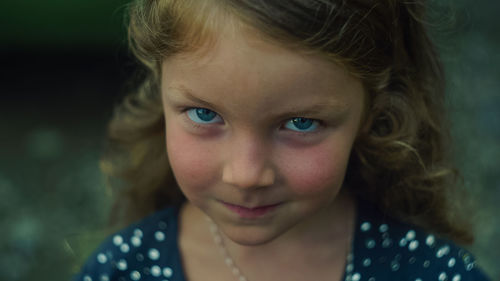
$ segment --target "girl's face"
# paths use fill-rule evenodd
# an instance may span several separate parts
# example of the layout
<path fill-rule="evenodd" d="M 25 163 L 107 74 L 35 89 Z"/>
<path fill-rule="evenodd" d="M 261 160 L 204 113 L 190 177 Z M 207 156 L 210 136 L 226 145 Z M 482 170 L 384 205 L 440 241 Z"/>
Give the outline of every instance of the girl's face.
<path fill-rule="evenodd" d="M 232 241 L 245 245 L 260 245 L 315 220 L 321 211 L 332 205 L 342 185 L 351 149 L 360 125 L 364 101 L 364 92 L 361 82 L 339 67 L 317 55 L 308 55 L 286 49 L 247 33 L 222 35 L 215 46 L 192 53 L 177 55 L 165 60 L 162 71 L 162 92 L 166 123 L 166 142 L 169 160 L 178 184 L 189 201 L 207 214 Z"/>

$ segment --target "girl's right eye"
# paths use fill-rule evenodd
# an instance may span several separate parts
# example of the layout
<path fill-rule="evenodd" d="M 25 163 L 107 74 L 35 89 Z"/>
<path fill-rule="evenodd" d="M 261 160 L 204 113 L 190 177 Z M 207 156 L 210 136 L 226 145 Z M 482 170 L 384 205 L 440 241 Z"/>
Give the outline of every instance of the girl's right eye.
<path fill-rule="evenodd" d="M 305 133 L 315 132 L 318 128 L 320 125 L 318 120 L 311 119 L 309 118 L 300 117 L 296 117 L 287 121 L 284 126 L 286 129 L 298 132 Z"/>
<path fill-rule="evenodd" d="M 189 118 L 194 122 L 200 124 L 205 124 L 222 123 L 223 121 L 221 117 L 215 112 L 211 110 L 204 108 L 191 108 L 186 111 Z"/>

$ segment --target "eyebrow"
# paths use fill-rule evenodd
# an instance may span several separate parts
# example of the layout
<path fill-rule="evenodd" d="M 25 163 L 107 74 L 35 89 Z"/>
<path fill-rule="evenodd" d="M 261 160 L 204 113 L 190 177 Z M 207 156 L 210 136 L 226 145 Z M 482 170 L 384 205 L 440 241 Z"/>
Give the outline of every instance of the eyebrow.
<path fill-rule="evenodd" d="M 349 107 L 348 105 L 343 103 L 329 101 L 327 102 L 314 104 L 306 107 L 294 109 L 293 108 L 282 112 L 282 113 L 273 114 L 272 117 L 274 119 L 281 119 L 293 117 L 299 117 L 313 115 L 341 116 L 348 111 Z M 183 95 L 183 96 L 191 101 L 214 110 L 218 112 L 219 107 L 216 105 L 195 96 L 191 90 L 181 85 L 167 88 L 176 90 Z"/>
<path fill-rule="evenodd" d="M 338 115 L 343 114 L 348 108 L 348 106 L 344 104 L 328 102 L 328 103 L 313 104 L 313 105 L 298 109 L 290 109 L 283 113 L 278 113 L 277 116 L 284 116 L 282 117 L 289 116 L 300 117 L 302 116 L 323 114 L 327 113 L 329 115 L 333 114 Z"/>
<path fill-rule="evenodd" d="M 182 96 L 188 99 L 193 102 L 203 105 L 210 108 L 216 109 L 218 107 L 217 106 L 211 103 L 201 99 L 192 94 L 192 91 L 185 87 L 181 85 L 173 87 L 173 86 L 168 87 L 167 90 L 172 89 L 177 90 L 180 94 L 181 92 Z"/>

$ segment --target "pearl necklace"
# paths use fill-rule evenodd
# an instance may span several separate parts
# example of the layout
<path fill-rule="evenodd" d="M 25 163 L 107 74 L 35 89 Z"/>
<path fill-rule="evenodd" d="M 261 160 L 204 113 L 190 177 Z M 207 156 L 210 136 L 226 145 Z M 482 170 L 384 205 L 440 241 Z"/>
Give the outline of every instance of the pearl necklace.
<path fill-rule="evenodd" d="M 245 277 L 228 252 L 223 240 L 220 232 L 217 226 L 211 219 L 207 217 L 207 221 L 209 224 L 210 231 L 212 235 L 214 241 L 218 248 L 220 253 L 223 255 L 225 264 L 228 266 L 231 271 L 238 281 L 247 281 L 249 280 Z"/>
<path fill-rule="evenodd" d="M 209 225 L 210 231 L 212 235 L 214 241 L 218 248 L 220 253 L 223 255 L 225 263 L 238 281 L 249 281 L 247 277 L 243 275 L 243 274 L 230 255 L 225 245 L 218 227 L 211 219 L 207 217 L 206 219 Z M 354 267 L 353 264 L 353 253 L 349 252 L 347 255 L 347 259 L 345 275 L 345 280 L 352 280 Z"/>

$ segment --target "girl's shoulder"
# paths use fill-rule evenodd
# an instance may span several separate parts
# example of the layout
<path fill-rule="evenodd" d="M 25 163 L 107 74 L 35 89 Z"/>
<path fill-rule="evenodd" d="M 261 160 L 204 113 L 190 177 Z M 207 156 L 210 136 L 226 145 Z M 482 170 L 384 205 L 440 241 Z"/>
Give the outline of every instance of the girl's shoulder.
<path fill-rule="evenodd" d="M 476 263 L 475 259 L 470 252 L 449 240 L 427 232 L 421 228 L 404 223 L 383 215 L 368 203 L 360 202 L 358 208 L 358 215 L 356 232 L 354 240 L 352 256 L 346 271 L 347 280 L 409 280 L 413 281 L 426 280 L 448 280 L 452 281 L 469 280 L 489 280 Z"/>
<path fill-rule="evenodd" d="M 182 280 L 182 268 L 180 262 L 180 256 L 177 244 L 178 228 L 178 208 L 171 207 L 157 212 L 143 219 L 108 237 L 89 258 L 79 274 L 74 277 L 73 281 L 97 281 L 128 280 Z"/>

